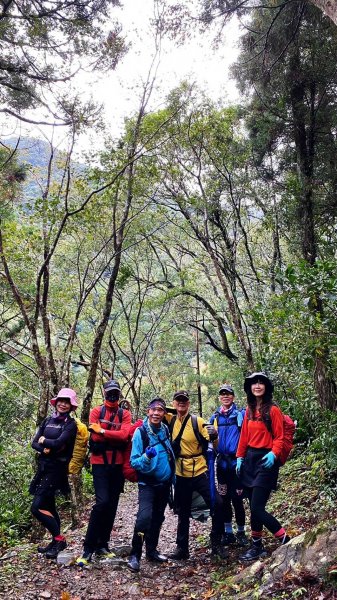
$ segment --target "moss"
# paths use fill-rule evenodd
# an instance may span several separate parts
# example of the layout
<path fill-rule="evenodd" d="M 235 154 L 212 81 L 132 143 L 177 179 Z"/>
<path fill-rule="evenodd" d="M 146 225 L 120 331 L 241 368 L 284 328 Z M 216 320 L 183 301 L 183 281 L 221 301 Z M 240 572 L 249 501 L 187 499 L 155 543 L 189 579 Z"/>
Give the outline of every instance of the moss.
<path fill-rule="evenodd" d="M 313 529 L 306 532 L 303 543 L 304 547 L 307 547 L 313 545 L 317 539 L 319 535 L 325 533 L 331 529 L 331 523 L 320 523 L 317 527 Z"/>

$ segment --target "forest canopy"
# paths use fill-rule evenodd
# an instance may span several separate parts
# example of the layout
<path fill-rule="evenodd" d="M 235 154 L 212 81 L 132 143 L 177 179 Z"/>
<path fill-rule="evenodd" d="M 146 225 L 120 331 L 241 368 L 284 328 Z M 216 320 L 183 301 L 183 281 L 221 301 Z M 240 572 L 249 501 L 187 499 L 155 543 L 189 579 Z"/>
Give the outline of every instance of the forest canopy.
<path fill-rule="evenodd" d="M 20 503 L 12 508 L 5 489 L 0 494 L 0 501 L 6 508 L 6 521 L 20 528 L 27 525 L 24 496 L 32 466 L 27 448 L 36 424 L 48 414 L 50 398 L 64 385 L 75 388 L 81 401 L 81 418 L 87 422 L 90 408 L 101 401 L 101 384 L 109 377 L 117 378 L 136 415 L 141 414 L 150 397 L 159 394 L 169 401 L 177 388 L 190 389 L 193 409 L 209 416 L 215 407 L 218 385 L 226 380 L 234 386 L 241 406 L 245 401 L 241 382 L 248 371 L 265 370 L 275 382 L 275 400 L 298 421 L 297 442 L 327 457 L 324 481 L 336 475 L 335 433 L 337 345 L 336 310 L 337 285 L 336 268 L 337 25 L 311 2 L 283 2 L 277 13 L 260 10 L 258 2 L 245 13 L 239 56 L 231 70 L 242 96 L 236 104 L 216 100 L 187 80 L 168 92 L 160 108 L 150 105 L 155 81 L 152 72 L 139 93 L 139 110 L 127 116 L 124 131 L 117 138 L 107 134 L 104 146 L 93 156 L 88 147 L 79 160 L 74 151 L 79 130 L 88 129 L 100 113 L 100 108 L 69 95 L 63 86 L 79 68 L 116 69 L 128 47 L 122 31 L 112 16 L 117 1 L 80 3 L 7 3 L 2 7 L 0 39 L 4 49 L 0 91 L 3 111 L 20 119 L 31 119 L 31 109 L 41 109 L 41 120 L 64 124 L 68 133 L 68 146 L 60 151 L 53 140 L 37 142 L 31 137 L 1 141 L 0 271 L 0 427 L 1 477 L 15 487 Z M 204 10 L 227 7 L 233 3 L 204 3 Z M 20 478 L 13 483 L 19 468 Z"/>

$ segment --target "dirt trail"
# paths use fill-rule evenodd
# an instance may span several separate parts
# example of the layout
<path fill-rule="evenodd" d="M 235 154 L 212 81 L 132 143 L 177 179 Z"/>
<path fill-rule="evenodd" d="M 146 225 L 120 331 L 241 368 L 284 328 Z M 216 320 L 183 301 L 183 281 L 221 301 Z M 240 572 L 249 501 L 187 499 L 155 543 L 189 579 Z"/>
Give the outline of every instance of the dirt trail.
<path fill-rule="evenodd" d="M 131 573 L 125 565 L 116 568 L 107 562 L 94 560 L 89 567 L 82 569 L 75 566 L 67 567 L 60 566 L 38 554 L 34 544 L 27 544 L 12 549 L 0 558 L 0 599 L 39 600 L 45 599 L 58 600 L 109 600 L 121 598 L 145 598 L 152 600 L 162 597 L 177 600 L 217 598 L 217 593 L 212 592 L 214 578 L 225 577 L 227 570 L 226 561 L 211 560 L 208 544 L 210 525 L 210 519 L 205 525 L 191 520 L 191 558 L 187 561 L 176 562 L 171 561 L 161 566 L 142 558 L 140 574 Z M 111 547 L 116 547 L 130 543 L 137 509 L 137 487 L 131 484 L 122 496 L 111 540 Z M 176 518 L 168 508 L 159 543 L 160 552 L 170 554 L 175 548 Z M 77 556 L 81 554 L 83 538 L 88 520 L 84 519 L 82 528 L 66 532 L 68 546 Z"/>

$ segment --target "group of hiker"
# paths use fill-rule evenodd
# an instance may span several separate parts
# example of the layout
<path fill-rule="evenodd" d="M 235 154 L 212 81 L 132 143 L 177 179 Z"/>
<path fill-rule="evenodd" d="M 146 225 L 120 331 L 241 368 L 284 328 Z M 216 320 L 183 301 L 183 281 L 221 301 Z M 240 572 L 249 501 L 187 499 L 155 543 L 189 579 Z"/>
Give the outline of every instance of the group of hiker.
<path fill-rule="evenodd" d="M 112 379 L 103 385 L 104 403 L 91 409 L 89 420 L 90 441 L 89 446 L 95 498 L 84 541 L 82 554 L 77 560 L 78 566 L 86 566 L 94 555 L 108 558 L 113 556 L 108 547 L 120 496 L 124 486 L 126 446 L 132 442 L 128 468 L 134 473 L 138 483 L 138 509 L 132 540 L 132 548 L 127 564 L 131 571 L 138 573 L 144 544 L 147 560 L 162 564 L 170 558 L 174 560 L 185 560 L 189 558 L 189 528 L 193 493 L 197 492 L 202 497 L 212 516 L 210 543 L 212 555 L 225 559 L 230 545 L 248 546 L 249 542 L 245 529 L 244 497 L 249 499 L 251 528 L 251 544 L 239 558 L 243 561 L 252 561 L 266 554 L 262 540 L 263 527 L 267 528 L 282 545 L 290 540 L 279 521 L 265 509 L 270 494 L 276 487 L 284 441 L 284 416 L 273 400 L 273 383 L 265 373 L 257 372 L 245 378 L 244 389 L 247 395 L 247 407 L 241 410 L 236 406 L 234 389 L 227 383 L 221 385 L 219 391 L 219 406 L 207 422 L 201 417 L 190 414 L 190 399 L 188 391 L 180 390 L 174 392 L 172 406 L 168 407 L 164 399 L 156 397 L 149 401 L 145 419 L 132 424 L 132 414 L 121 401 L 121 390 L 118 382 Z M 52 535 L 51 543 L 37 549 L 48 558 L 54 558 L 67 546 L 66 541 L 60 530 L 60 519 L 55 506 L 55 493 L 68 493 L 67 469 L 74 447 L 77 428 L 71 413 L 78 405 L 75 391 L 64 387 L 51 402 L 55 412 L 43 421 L 31 444 L 39 452 L 38 470 L 29 489 L 33 496 L 32 513 Z M 169 556 L 158 552 L 158 542 L 166 508 L 169 503 L 178 517 L 175 552 Z M 217 486 L 206 455 L 215 457 Z M 233 531 L 233 508 L 236 522 L 236 535 Z"/>

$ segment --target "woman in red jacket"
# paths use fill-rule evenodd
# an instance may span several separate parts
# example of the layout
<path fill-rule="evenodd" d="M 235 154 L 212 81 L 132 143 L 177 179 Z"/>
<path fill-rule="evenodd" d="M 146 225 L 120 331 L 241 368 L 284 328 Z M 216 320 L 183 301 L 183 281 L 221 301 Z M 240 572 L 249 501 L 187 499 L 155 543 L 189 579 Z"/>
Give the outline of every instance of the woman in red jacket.
<path fill-rule="evenodd" d="M 272 490 L 276 490 L 279 468 L 278 458 L 283 446 L 283 416 L 281 411 L 272 401 L 273 385 L 270 379 L 262 372 L 256 372 L 245 379 L 244 388 L 247 395 L 247 409 L 243 423 L 240 439 L 237 451 L 237 473 L 245 489 L 245 493 L 250 502 L 251 520 L 252 546 L 239 558 L 244 561 L 250 561 L 266 555 L 262 540 L 262 530 L 264 525 L 283 545 L 291 539 L 286 535 L 286 531 L 275 517 L 266 511 L 266 505 Z"/>

